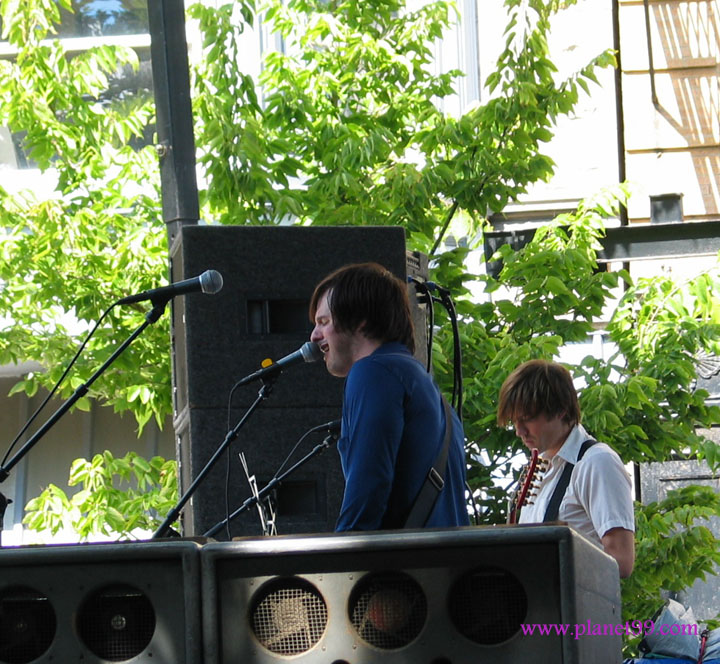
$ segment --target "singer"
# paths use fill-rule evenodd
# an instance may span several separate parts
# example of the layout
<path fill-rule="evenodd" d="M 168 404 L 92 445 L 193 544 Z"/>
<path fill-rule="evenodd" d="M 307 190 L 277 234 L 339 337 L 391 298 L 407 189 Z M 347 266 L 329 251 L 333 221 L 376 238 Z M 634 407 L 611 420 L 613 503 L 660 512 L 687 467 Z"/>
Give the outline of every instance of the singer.
<path fill-rule="evenodd" d="M 328 276 L 316 287 L 310 302 L 310 319 L 315 324 L 310 338 L 321 348 L 328 373 L 338 377 L 346 377 L 343 401 L 341 436 L 337 444 L 345 480 L 345 491 L 336 531 L 403 528 L 428 474 L 443 446 L 446 430 L 446 412 L 451 414 L 450 438 L 443 486 L 423 523 L 428 527 L 466 526 L 469 522 L 464 495 L 465 472 L 464 435 L 461 422 L 451 409 L 444 410 L 439 389 L 420 362 L 413 357 L 414 335 L 406 285 L 377 263 L 346 265 Z"/>

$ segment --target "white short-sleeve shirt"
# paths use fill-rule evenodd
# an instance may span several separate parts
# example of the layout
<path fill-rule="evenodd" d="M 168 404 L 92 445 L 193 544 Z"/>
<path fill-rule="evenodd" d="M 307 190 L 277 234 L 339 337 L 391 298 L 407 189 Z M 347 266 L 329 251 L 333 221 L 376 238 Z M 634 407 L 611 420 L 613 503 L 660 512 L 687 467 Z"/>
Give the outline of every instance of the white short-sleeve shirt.
<path fill-rule="evenodd" d="M 566 491 L 559 509 L 558 520 L 563 521 L 587 539 L 601 546 L 601 537 L 611 529 L 619 527 L 635 532 L 631 480 L 618 454 L 605 443 L 597 443 L 588 449 L 580 462 L 575 465 Z M 582 444 L 591 437 L 581 425 L 575 425 L 564 444 L 551 460 L 549 468 L 539 479 L 540 485 L 533 504 L 524 506 L 520 511 L 519 523 L 542 523 L 549 502 L 566 463 L 575 463 Z"/>

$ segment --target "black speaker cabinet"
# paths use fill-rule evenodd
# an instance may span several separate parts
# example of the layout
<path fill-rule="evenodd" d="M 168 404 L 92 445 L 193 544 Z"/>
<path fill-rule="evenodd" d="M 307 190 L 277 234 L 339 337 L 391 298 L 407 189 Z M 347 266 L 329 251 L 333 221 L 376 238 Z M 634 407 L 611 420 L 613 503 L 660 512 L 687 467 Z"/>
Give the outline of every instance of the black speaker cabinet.
<path fill-rule="evenodd" d="M 155 664 L 200 664 L 202 660 L 199 578 L 199 545 L 189 541 L 171 542 L 160 541 L 152 543 L 105 544 L 10 548 L 0 549 L 0 661 L 4 664 L 51 664 L 125 662 L 151 662 Z"/>
<path fill-rule="evenodd" d="M 609 636 L 574 636 L 575 624 L 597 624 L 613 626 L 621 622 L 619 578 L 616 561 L 566 526 L 510 526 L 355 534 L 321 535 L 310 537 L 246 538 L 230 543 L 207 544 L 202 553 L 203 610 L 205 664 L 266 664 L 291 661 L 295 664 L 379 664 L 383 662 L 415 664 L 620 664 L 622 639 L 611 628 Z M 567 636 L 558 633 L 526 635 L 522 625 L 569 626 Z"/>
<path fill-rule="evenodd" d="M 308 340 L 312 327 L 308 317 L 308 304 L 315 285 L 331 271 L 348 263 L 376 260 L 401 278 L 427 275 L 427 257 L 407 253 L 403 228 L 245 227 L 186 226 L 171 249 L 172 281 L 193 277 L 210 268 L 222 274 L 225 286 L 215 295 L 192 294 L 173 300 L 173 357 L 176 439 L 182 492 L 186 491 L 224 440 L 229 427 L 235 427 L 257 396 L 261 383 L 253 383 L 234 391 L 231 405 L 228 398 L 236 381 L 260 368 L 263 359 L 277 360 L 300 348 Z M 270 481 L 298 439 L 311 427 L 340 418 L 343 381 L 328 375 L 322 362 L 292 366 L 279 376 L 270 393 L 241 428 L 227 458 L 223 456 L 201 484 L 183 513 L 183 533 L 188 536 L 202 536 L 226 516 L 225 494 L 232 513 L 251 495 L 238 455 L 242 451 L 260 489 Z M 334 448 L 302 467 L 281 485 L 275 497 L 279 534 L 333 531 L 343 493 L 343 480 L 337 453 Z M 230 535 L 257 535 L 263 532 L 255 509 L 240 515 L 230 523 Z M 426 320 L 413 288 L 409 290 L 417 320 L 418 350 L 425 351 Z M 320 440 L 309 438 L 293 460 L 297 460 Z M 214 537 L 227 539 L 224 528 Z"/>

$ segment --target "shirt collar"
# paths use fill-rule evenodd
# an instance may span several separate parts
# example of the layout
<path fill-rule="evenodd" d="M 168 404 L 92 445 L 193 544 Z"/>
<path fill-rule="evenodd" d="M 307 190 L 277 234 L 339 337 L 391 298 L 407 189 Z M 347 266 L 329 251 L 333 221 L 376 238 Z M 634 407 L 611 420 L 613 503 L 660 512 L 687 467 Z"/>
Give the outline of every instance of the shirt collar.
<path fill-rule="evenodd" d="M 409 348 L 400 342 L 387 342 L 382 344 L 377 348 L 373 352 L 371 355 L 377 355 L 393 353 L 403 353 L 410 354 Z"/>
<path fill-rule="evenodd" d="M 576 424 L 571 430 L 565 441 L 555 456 L 560 458 L 566 462 L 575 464 L 581 447 L 584 441 L 589 437 L 585 429 L 580 424 Z"/>

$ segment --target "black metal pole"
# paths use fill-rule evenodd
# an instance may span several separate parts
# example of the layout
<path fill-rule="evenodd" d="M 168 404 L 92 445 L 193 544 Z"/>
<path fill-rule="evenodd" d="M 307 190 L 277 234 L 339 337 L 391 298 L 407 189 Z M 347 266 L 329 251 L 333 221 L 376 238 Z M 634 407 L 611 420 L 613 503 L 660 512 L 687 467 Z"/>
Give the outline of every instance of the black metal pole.
<path fill-rule="evenodd" d="M 148 15 L 151 40 L 151 54 L 158 140 L 157 150 L 160 161 L 163 217 L 167 229 L 170 248 L 182 225 L 197 224 L 199 216 L 194 136 L 186 33 L 185 28 L 185 10 L 183 0 L 148 0 Z"/>
<path fill-rule="evenodd" d="M 151 56 L 158 142 L 156 147 L 159 159 L 161 182 L 163 219 L 166 225 L 169 251 L 172 257 L 174 246 L 183 226 L 197 224 L 199 216 L 194 134 L 185 20 L 185 9 L 183 0 L 147 0 L 149 29 L 151 38 Z M 171 321 L 171 336 L 173 340 L 173 384 L 176 384 L 175 326 L 183 322 L 174 309 Z M 167 532 L 173 520 L 173 511 L 153 537 L 158 537 Z M 170 259 L 170 273 L 172 282 L 175 273 Z M 185 495 L 192 495 L 193 487 Z"/>

